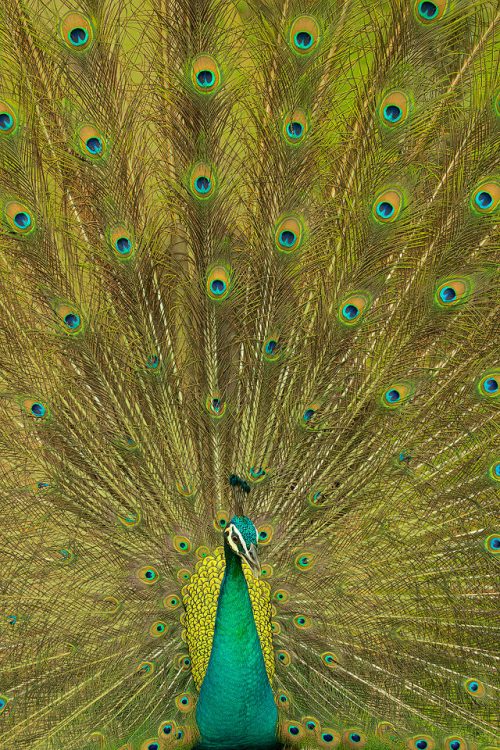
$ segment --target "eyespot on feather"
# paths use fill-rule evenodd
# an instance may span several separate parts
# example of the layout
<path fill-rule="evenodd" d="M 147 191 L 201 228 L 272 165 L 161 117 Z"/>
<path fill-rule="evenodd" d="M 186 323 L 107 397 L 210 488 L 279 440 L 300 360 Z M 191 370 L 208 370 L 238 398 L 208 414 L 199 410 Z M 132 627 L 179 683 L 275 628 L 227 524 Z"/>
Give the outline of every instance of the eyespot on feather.
<path fill-rule="evenodd" d="M 151 585 L 158 582 L 160 576 L 157 568 L 151 565 L 147 565 L 140 568 L 137 572 L 137 576 L 140 581 L 148 585 Z"/>
<path fill-rule="evenodd" d="M 491 534 L 485 539 L 484 544 L 486 551 L 494 555 L 500 555 L 500 532 Z"/>
<path fill-rule="evenodd" d="M 176 489 L 178 493 L 182 496 L 187 498 L 194 496 L 195 490 L 193 486 L 189 483 L 176 482 Z"/>
<path fill-rule="evenodd" d="M 64 302 L 59 302 L 54 305 L 54 311 L 61 322 L 61 330 L 68 335 L 77 335 L 83 331 L 83 320 L 81 314 L 74 305 Z"/>
<path fill-rule="evenodd" d="M 176 594 L 168 594 L 163 600 L 163 606 L 168 610 L 173 611 L 179 608 L 181 604 L 181 598 Z"/>
<path fill-rule="evenodd" d="M 81 127 L 78 132 L 78 146 L 81 153 L 86 157 L 94 161 L 102 159 L 106 155 L 107 147 L 106 139 L 98 129 L 91 125 L 88 124 Z"/>
<path fill-rule="evenodd" d="M 481 377 L 478 382 L 477 386 L 479 394 L 483 397 L 489 399 L 497 398 L 500 393 L 500 371 L 492 370 Z"/>
<path fill-rule="evenodd" d="M 387 408 L 392 409 L 398 408 L 400 406 L 409 399 L 413 392 L 413 391 L 409 383 L 405 383 L 400 381 L 390 385 L 384 392 L 382 396 L 382 405 Z"/>
<path fill-rule="evenodd" d="M 190 174 L 189 183 L 192 194 L 197 198 L 201 200 L 205 200 L 213 196 L 216 186 L 216 178 L 214 169 L 209 165 L 203 162 L 200 162 L 194 166 Z"/>
<path fill-rule="evenodd" d="M 258 545 L 266 545 L 270 543 L 273 537 L 274 530 L 272 525 L 268 524 L 265 524 L 258 527 L 257 531 L 258 537 Z"/>
<path fill-rule="evenodd" d="M 229 516 L 228 512 L 224 511 L 220 511 L 216 513 L 214 521 L 214 528 L 217 530 L 224 530 L 227 526 L 229 522 Z"/>
<path fill-rule="evenodd" d="M 122 225 L 118 225 L 109 230 L 108 236 L 108 242 L 115 256 L 122 260 L 129 259 L 134 254 L 135 248 L 135 243 L 132 234 L 127 228 Z"/>
<path fill-rule="evenodd" d="M 18 126 L 18 117 L 16 111 L 9 103 L 4 100 L 0 100 L 0 138 L 6 136 L 11 136 L 16 130 Z"/>
<path fill-rule="evenodd" d="M 308 502 L 311 507 L 318 509 L 324 507 L 328 501 L 328 497 L 327 497 L 322 489 L 312 489 L 308 495 Z"/>
<path fill-rule="evenodd" d="M 178 655 L 177 660 L 177 665 L 178 669 L 185 671 L 189 671 L 191 668 L 191 660 L 188 653 Z"/>
<path fill-rule="evenodd" d="M 47 405 L 43 402 L 39 400 L 35 400 L 30 398 L 27 398 L 22 401 L 22 407 L 26 414 L 27 414 L 35 420 L 38 421 L 46 421 L 50 416 L 50 411 Z"/>
<path fill-rule="evenodd" d="M 301 718 L 301 723 L 303 724 L 306 735 L 313 735 L 321 731 L 321 726 L 319 721 L 316 717 L 312 716 L 305 716 Z"/>
<path fill-rule="evenodd" d="M 385 224 L 394 222 L 399 216 L 403 203 L 403 195 L 397 188 L 391 188 L 379 193 L 374 202 L 372 209 L 372 213 L 373 217 L 378 223 Z"/>
<path fill-rule="evenodd" d="M 300 630 L 305 630 L 311 628 L 313 623 L 311 618 L 303 614 L 298 614 L 293 619 L 293 623 L 296 628 Z"/>
<path fill-rule="evenodd" d="M 434 750 L 435 745 L 435 741 L 431 736 L 425 735 L 416 735 L 416 736 L 409 738 L 406 743 L 408 750 Z"/>
<path fill-rule="evenodd" d="M 468 744 L 466 740 L 460 736 L 454 735 L 448 737 L 444 740 L 443 745 L 444 750 L 468 750 Z"/>
<path fill-rule="evenodd" d="M 220 301 L 227 298 L 231 289 L 231 269 L 222 265 L 216 265 L 211 268 L 208 273 L 206 283 L 206 287 L 209 298 L 215 301 Z"/>
<path fill-rule="evenodd" d="M 351 748 L 362 748 L 366 745 L 367 739 L 367 735 L 363 730 L 356 728 L 352 728 L 344 730 L 342 737 L 342 741 L 345 746 Z"/>
<path fill-rule="evenodd" d="M 414 11 L 416 19 L 422 24 L 429 25 L 434 23 L 442 19 L 446 12 L 448 7 L 448 0 L 414 0 Z"/>
<path fill-rule="evenodd" d="M 205 406 L 207 410 L 211 417 L 215 419 L 220 419 L 225 415 L 226 411 L 226 403 L 222 399 L 220 394 L 208 395 L 205 401 Z"/>
<path fill-rule="evenodd" d="M 162 750 L 160 743 L 157 738 L 150 738 L 143 742 L 140 746 L 140 750 Z"/>
<path fill-rule="evenodd" d="M 191 550 L 192 546 L 190 540 L 186 537 L 182 535 L 175 535 L 173 538 L 173 543 L 174 549 L 178 552 L 183 555 L 188 554 Z"/>
<path fill-rule="evenodd" d="M 278 335 L 272 333 L 264 342 L 262 350 L 263 357 L 266 361 L 271 362 L 275 362 L 281 358 L 282 352 Z"/>
<path fill-rule="evenodd" d="M 466 278 L 453 278 L 444 281 L 439 284 L 434 295 L 434 299 L 437 305 L 441 308 L 446 308 L 453 307 L 462 302 L 466 301 L 470 295 L 472 287 L 471 282 Z"/>
<path fill-rule="evenodd" d="M 158 733 L 159 737 L 164 738 L 168 738 L 172 737 L 176 729 L 176 725 L 174 721 L 164 721 L 159 725 Z"/>
<path fill-rule="evenodd" d="M 118 520 L 121 524 L 127 528 L 132 528 L 139 525 L 141 522 L 142 518 L 140 510 L 133 511 L 129 511 L 126 516 L 118 515 Z"/>
<path fill-rule="evenodd" d="M 194 87 L 197 92 L 203 94 L 212 94 L 219 88 L 221 79 L 218 66 L 214 58 L 209 55 L 197 55 L 193 60 L 191 70 L 191 79 Z"/>
<path fill-rule="evenodd" d="M 167 631 L 167 624 L 163 621 L 159 620 L 154 622 L 150 627 L 149 632 L 152 637 L 157 638 L 161 637 L 165 635 Z"/>
<path fill-rule="evenodd" d="M 8 226 L 18 234 L 23 235 L 31 234 L 34 230 L 36 224 L 34 214 L 26 205 L 16 201 L 10 201 L 4 205 L 4 215 Z"/>
<path fill-rule="evenodd" d="M 326 651 L 321 654 L 321 658 L 324 664 L 330 669 L 335 669 L 338 663 L 338 658 L 336 654 L 330 651 Z"/>
<path fill-rule="evenodd" d="M 8 704 L 11 699 L 7 696 L 3 694 L 0 694 L 0 716 L 6 709 Z"/>
<path fill-rule="evenodd" d="M 150 676 L 154 673 L 155 669 L 155 663 L 150 661 L 143 661 L 136 667 L 136 673 L 142 677 Z"/>
<path fill-rule="evenodd" d="M 310 551 L 304 551 L 296 555 L 294 562 L 295 568 L 301 572 L 305 572 L 311 570 L 315 564 L 315 560 L 316 556 L 314 552 Z"/>
<path fill-rule="evenodd" d="M 297 17 L 292 23 L 289 34 L 289 43 L 292 50 L 297 54 L 301 56 L 306 56 L 312 53 L 317 47 L 320 40 L 320 31 L 318 23 L 312 16 L 304 15 Z"/>
<path fill-rule="evenodd" d="M 289 592 L 285 589 L 277 589 L 273 594 L 273 599 L 277 602 L 282 604 L 287 602 L 289 600 L 290 596 Z"/>
<path fill-rule="evenodd" d="M 478 214 L 485 215 L 494 213 L 498 207 L 500 199 L 500 183 L 496 180 L 486 180 L 476 187 L 471 196 L 470 204 L 473 211 Z"/>
<path fill-rule="evenodd" d="M 338 316 L 341 323 L 350 327 L 357 325 L 361 320 L 371 301 L 370 295 L 366 292 L 361 291 L 359 292 L 354 292 L 344 299 L 339 308 Z"/>
<path fill-rule="evenodd" d="M 328 727 L 324 727 L 321 731 L 318 740 L 320 747 L 324 747 L 335 748 L 340 744 L 341 740 L 341 736 L 338 731 Z"/>
<path fill-rule="evenodd" d="M 289 652 L 283 649 L 281 649 L 276 652 L 276 660 L 281 664 L 284 666 L 288 666 L 290 664 L 291 660 Z"/>
<path fill-rule="evenodd" d="M 299 145 L 303 140 L 309 129 L 309 124 L 306 114 L 303 110 L 297 109 L 290 113 L 283 119 L 282 132 L 286 142 L 290 145 Z"/>
<path fill-rule="evenodd" d="M 275 700 L 277 707 L 283 710 L 288 710 L 290 707 L 290 698 L 287 692 L 282 690 L 277 693 L 275 697 Z"/>
<path fill-rule="evenodd" d="M 179 582 L 179 583 L 183 584 L 188 583 L 190 579 L 192 574 L 190 570 L 186 568 L 182 568 L 177 571 L 176 577 Z"/>
<path fill-rule="evenodd" d="M 275 246 L 280 253 L 289 254 L 296 252 L 302 244 L 304 231 L 302 222 L 298 217 L 290 216 L 281 220 L 277 225 L 275 231 Z"/>
<path fill-rule="evenodd" d="M 406 122 L 409 112 L 409 98 L 403 91 L 392 91 L 384 96 L 379 106 L 378 112 L 381 122 L 384 126 L 392 129 L 400 126 Z"/>
<path fill-rule="evenodd" d="M 484 683 L 480 680 L 476 678 L 470 677 L 463 682 L 463 686 L 467 694 L 474 698 L 474 699 L 481 700 L 485 697 L 486 691 Z"/>
<path fill-rule="evenodd" d="M 67 47 L 73 51 L 81 52 L 89 50 L 93 43 L 94 39 L 94 32 L 92 24 L 89 18 L 77 12 L 68 12 L 62 19 L 60 25 L 60 33 Z"/>
<path fill-rule="evenodd" d="M 175 698 L 175 703 L 177 707 L 181 712 L 186 713 L 192 710 L 194 706 L 194 700 L 191 694 L 186 692 L 179 695 Z"/>
<path fill-rule="evenodd" d="M 298 743 L 303 739 L 305 734 L 304 729 L 301 723 L 293 721 L 288 721 L 283 726 L 283 734 L 286 739 L 286 742 L 294 744 Z"/>
<path fill-rule="evenodd" d="M 265 564 L 261 566 L 261 577 L 266 579 L 272 577 L 273 573 L 273 569 L 272 565 L 268 564 Z"/>

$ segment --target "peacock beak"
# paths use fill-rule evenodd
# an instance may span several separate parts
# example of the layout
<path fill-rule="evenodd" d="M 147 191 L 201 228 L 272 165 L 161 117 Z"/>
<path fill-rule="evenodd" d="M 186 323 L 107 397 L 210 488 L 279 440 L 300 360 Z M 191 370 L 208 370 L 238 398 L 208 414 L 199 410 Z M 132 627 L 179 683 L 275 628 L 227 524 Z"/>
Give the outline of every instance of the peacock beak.
<path fill-rule="evenodd" d="M 250 544 L 250 547 L 243 551 L 241 555 L 246 561 L 250 567 L 253 574 L 255 578 L 259 577 L 261 572 L 261 568 L 257 553 L 256 547 L 254 544 Z"/>

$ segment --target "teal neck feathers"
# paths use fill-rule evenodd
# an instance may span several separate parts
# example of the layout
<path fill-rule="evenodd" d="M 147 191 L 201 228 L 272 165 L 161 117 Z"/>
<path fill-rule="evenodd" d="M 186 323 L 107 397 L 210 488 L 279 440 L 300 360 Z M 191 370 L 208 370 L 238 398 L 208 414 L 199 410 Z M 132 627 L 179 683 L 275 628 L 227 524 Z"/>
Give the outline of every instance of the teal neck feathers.
<path fill-rule="evenodd" d="M 201 687 L 196 710 L 196 718 L 201 737 L 201 748 L 231 748 L 238 750 L 245 748 L 270 748 L 276 745 L 277 710 L 265 666 L 241 559 L 225 543 L 226 568 L 219 595 L 212 649 L 207 671 Z"/>

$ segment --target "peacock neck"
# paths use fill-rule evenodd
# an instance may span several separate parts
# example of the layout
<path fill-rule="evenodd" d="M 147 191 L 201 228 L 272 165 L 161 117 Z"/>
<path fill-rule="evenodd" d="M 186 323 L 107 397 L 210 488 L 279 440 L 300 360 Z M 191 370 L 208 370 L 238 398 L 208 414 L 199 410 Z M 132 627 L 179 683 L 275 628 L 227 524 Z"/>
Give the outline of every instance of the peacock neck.
<path fill-rule="evenodd" d="M 239 750 L 246 748 L 274 748 L 276 744 L 277 711 L 266 670 L 252 609 L 249 593 L 240 558 L 225 544 L 226 568 L 219 595 L 212 649 L 206 674 L 200 690 L 196 713 L 197 724 L 201 735 L 201 748 L 232 748 Z"/>

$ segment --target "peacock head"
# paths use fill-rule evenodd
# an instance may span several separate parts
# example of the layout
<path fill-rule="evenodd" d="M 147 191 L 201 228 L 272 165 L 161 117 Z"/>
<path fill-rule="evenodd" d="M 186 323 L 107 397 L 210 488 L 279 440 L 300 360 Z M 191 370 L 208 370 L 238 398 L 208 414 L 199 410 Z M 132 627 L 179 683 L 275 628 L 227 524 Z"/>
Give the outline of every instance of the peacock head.
<path fill-rule="evenodd" d="M 247 562 L 254 576 L 259 578 L 260 572 L 260 565 L 257 554 L 257 546 L 258 540 L 257 529 L 251 520 L 245 516 L 233 516 L 224 531 L 225 540 L 231 550 L 243 560 Z"/>

